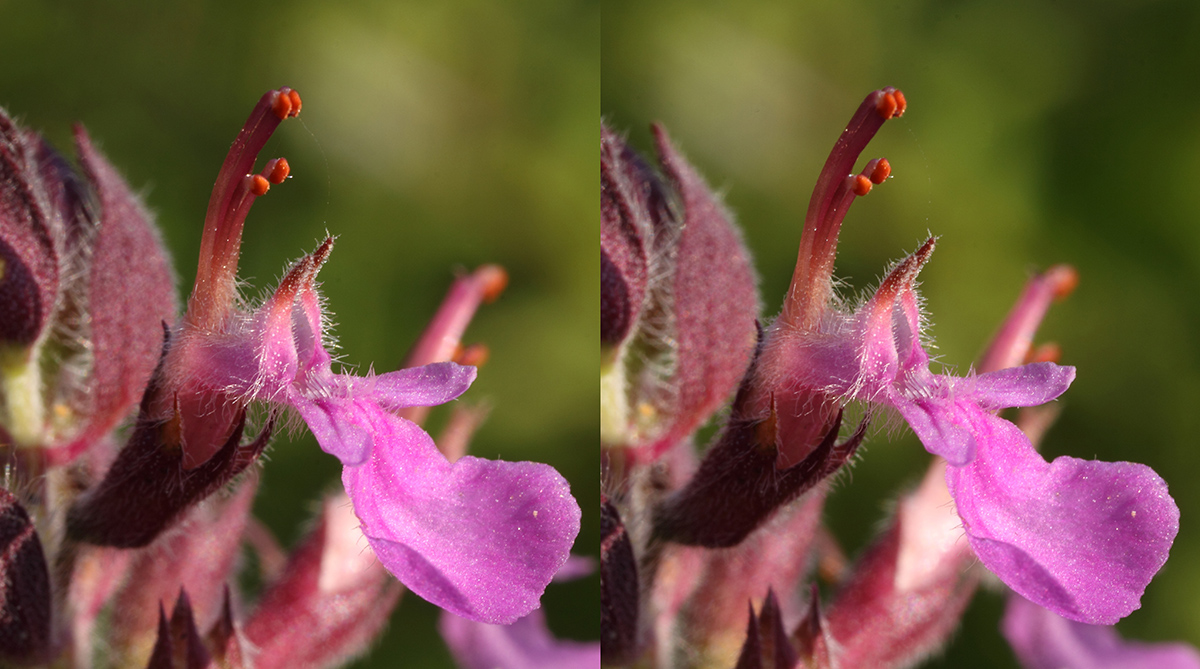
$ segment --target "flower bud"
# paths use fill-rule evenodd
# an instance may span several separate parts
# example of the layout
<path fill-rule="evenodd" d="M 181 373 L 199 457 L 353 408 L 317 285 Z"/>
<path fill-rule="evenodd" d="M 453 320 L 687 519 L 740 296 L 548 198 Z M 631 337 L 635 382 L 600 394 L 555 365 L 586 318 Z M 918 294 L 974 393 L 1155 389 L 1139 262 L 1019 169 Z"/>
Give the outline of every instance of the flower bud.
<path fill-rule="evenodd" d="M 51 595 L 48 569 L 41 544 L 29 515 L 16 497 L 0 487 L 0 660 L 22 663 L 38 662 L 49 652 L 51 625 Z"/>
<path fill-rule="evenodd" d="M 186 591 L 181 589 L 169 622 L 160 602 L 159 611 L 158 636 L 146 669 L 205 669 L 210 666 L 210 656 L 197 629 L 188 597 Z"/>
<path fill-rule="evenodd" d="M 81 127 L 74 132 L 81 169 L 78 174 L 36 134 L 20 129 L 0 110 L 0 374 L 6 415 L 0 416 L 0 422 L 17 445 L 46 447 L 49 464 L 68 463 L 115 427 L 133 408 L 158 360 L 161 324 L 174 319 L 175 293 L 170 267 L 148 213 L 106 159 L 93 146 Z"/>
<path fill-rule="evenodd" d="M 193 507 L 178 530 L 165 533 L 149 546 L 135 553 L 130 570 L 133 575 L 115 595 L 110 623 L 112 651 L 123 653 L 127 664 L 140 664 L 155 632 L 156 621 L 154 614 L 160 601 L 169 601 L 173 594 L 186 589 L 191 613 L 200 629 L 209 629 L 219 617 L 227 580 L 234 569 L 241 548 L 243 532 L 257 486 L 257 478 L 249 475 L 229 497 Z"/>
<path fill-rule="evenodd" d="M 60 257 L 65 251 L 64 212 L 57 209 L 49 187 L 44 182 L 39 157 L 41 142 L 37 135 L 20 129 L 0 110 L 0 345 L 13 356 L 18 351 L 27 351 L 42 337 L 59 299 Z M 47 168 L 47 176 L 55 171 Z M 47 163 L 54 160 L 47 155 Z"/>
<path fill-rule="evenodd" d="M 704 657 L 708 666 L 727 666 L 732 665 L 747 624 L 744 603 L 762 604 L 765 612 L 768 605 L 761 600 L 769 592 L 793 593 L 809 568 L 807 555 L 823 509 L 826 493 L 824 485 L 782 511 L 736 546 L 706 551 L 698 582 L 679 614 L 679 624 L 688 631 L 677 640 L 691 655 Z M 796 612 L 789 598 L 773 605 L 787 617 Z"/>
<path fill-rule="evenodd" d="M 606 445 L 633 448 L 636 457 L 652 460 L 699 427 L 733 393 L 753 354 L 759 304 L 755 277 L 746 251 L 731 217 L 697 173 L 674 148 L 662 127 L 653 127 L 663 176 L 659 179 L 613 134 L 602 127 L 602 341 L 608 348 L 602 358 L 601 439 Z"/>
<path fill-rule="evenodd" d="M 605 346 L 618 346 L 627 339 L 641 315 L 649 280 L 649 266 L 657 229 L 666 226 L 671 216 L 664 185 L 638 155 L 607 127 L 601 124 L 601 341 Z"/>
<path fill-rule="evenodd" d="M 735 665 L 735 669 L 778 669 L 794 667 L 799 659 L 783 625 L 782 616 L 774 591 L 770 590 L 757 616 L 751 606 L 745 643 Z"/>
<path fill-rule="evenodd" d="M 264 669 L 306 666 L 334 666 L 360 653 L 382 628 L 403 591 L 403 587 L 390 576 L 366 545 L 349 500 L 343 493 L 326 499 L 315 527 L 292 554 L 283 574 L 264 593 L 257 608 L 244 627 L 246 641 L 259 651 L 254 664 L 255 669 Z"/>
<path fill-rule="evenodd" d="M 601 652 L 604 662 L 615 665 L 625 664 L 633 661 L 637 654 L 637 639 L 639 604 L 639 586 L 636 562 L 630 540 L 616 508 L 605 499 L 601 501 Z"/>

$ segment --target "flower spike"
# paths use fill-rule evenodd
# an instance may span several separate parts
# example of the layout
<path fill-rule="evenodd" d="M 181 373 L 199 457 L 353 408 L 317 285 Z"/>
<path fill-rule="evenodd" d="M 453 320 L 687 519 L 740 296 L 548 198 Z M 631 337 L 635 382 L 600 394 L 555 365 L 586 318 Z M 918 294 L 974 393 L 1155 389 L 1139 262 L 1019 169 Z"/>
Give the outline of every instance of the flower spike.
<path fill-rule="evenodd" d="M 282 181 L 290 170 L 283 161 L 270 162 L 256 178 L 243 178 L 263 142 L 280 121 L 298 110 L 297 96 L 283 89 L 265 95 L 231 150 L 209 206 L 215 224 L 205 228 L 204 258 L 178 343 L 170 349 L 166 369 L 173 393 L 159 395 L 157 405 L 166 416 L 169 401 L 179 402 L 185 467 L 205 462 L 233 419 L 251 402 L 266 402 L 275 412 L 291 408 L 300 414 L 323 450 L 342 461 L 344 485 L 366 538 L 383 565 L 415 593 L 461 616 L 488 622 L 511 622 L 535 608 L 546 584 L 565 560 L 579 528 L 580 511 L 565 480 L 549 466 L 533 463 L 495 462 L 466 456 L 451 464 L 418 425 L 400 415 L 403 411 L 445 403 L 461 395 L 475 379 L 476 369 L 449 362 L 469 318 L 480 302 L 496 297 L 507 281 L 503 270 L 490 265 L 459 281 L 413 356 L 426 365 L 365 377 L 335 372 L 325 341 L 325 309 L 318 291 L 317 274 L 329 256 L 334 241 L 328 238 L 289 269 L 272 295 L 252 313 L 239 310 L 232 298 L 241 228 L 248 207 L 267 182 Z"/>
<path fill-rule="evenodd" d="M 605 538 L 620 536 L 634 568 L 610 569 L 603 581 L 605 661 L 747 667 L 911 667 L 942 647 L 951 636 L 987 568 L 1015 592 L 1005 632 L 1028 666 L 1200 666 L 1191 647 L 1131 645 L 1102 627 L 1137 609 L 1146 586 L 1165 561 L 1179 527 L 1179 511 L 1162 478 L 1142 464 L 1060 458 L 1046 463 L 1034 448 L 1059 411 L 1052 402 L 1067 390 L 1077 375 L 1054 345 L 1033 346 L 1033 336 L 1051 301 L 1071 293 L 1079 279 L 1072 267 L 1058 266 L 1032 279 L 975 370 L 958 377 L 932 365 L 918 278 L 938 242 L 932 237 L 890 267 L 874 291 L 853 305 L 836 295 L 833 274 L 838 237 L 850 205 L 892 176 L 892 164 L 880 157 L 856 169 L 857 159 L 885 121 L 904 115 L 908 104 L 902 92 L 886 87 L 867 96 L 836 143 L 812 192 L 792 281 L 780 316 L 757 327 L 757 345 L 727 414 L 716 416 L 716 437 L 699 458 L 694 448 L 698 425 L 714 417 L 713 405 L 699 411 L 696 423 L 676 421 L 667 401 L 719 383 L 693 383 L 675 370 L 712 362 L 714 353 L 678 339 L 684 314 L 712 333 L 735 321 L 684 300 L 669 282 L 683 246 L 662 233 L 677 219 L 675 194 L 609 129 L 601 127 L 601 430 L 605 517 L 626 521 Z M 829 568 L 838 589 L 824 615 L 814 586 L 810 610 L 789 639 L 799 656 L 780 656 L 776 618 L 798 619 L 798 597 L 769 598 L 756 616 L 756 599 L 769 590 L 794 594 L 804 566 L 838 550 L 814 528 L 829 487 L 821 483 L 855 455 L 869 422 L 881 414 L 900 415 L 934 458 L 919 488 L 901 495 L 887 528 L 853 565 Z M 854 402 L 864 418 L 847 439 L 842 420 Z M 708 289 L 722 307 L 745 303 L 729 291 Z M 666 442 L 643 446 L 663 425 L 670 427 Z M 742 257 L 710 242 L 732 266 Z M 1007 408 L 1020 408 L 1016 424 L 1000 416 Z M 697 174 L 685 180 L 707 195 Z"/>
<path fill-rule="evenodd" d="M 464 455 L 471 433 L 487 412 L 475 405 L 451 417 L 446 457 L 419 426 L 400 413 L 454 400 L 470 386 L 488 348 L 460 343 L 463 328 L 480 302 L 496 299 L 508 278 L 494 265 L 476 271 L 437 322 L 422 364 L 386 374 L 358 376 L 334 369 L 326 332 L 329 321 L 317 276 L 334 248 L 332 236 L 291 265 L 269 297 L 254 305 L 239 297 L 237 272 L 244 222 L 254 201 L 288 179 L 292 168 L 284 157 L 255 163 L 278 124 L 301 113 L 300 94 L 284 87 L 261 97 L 225 158 L 209 199 L 193 291 L 181 320 L 170 266 L 151 220 L 133 191 L 77 127 L 78 167 L 59 156 L 39 134 L 20 128 L 0 109 L 0 544 L 0 665 L 54 666 L 90 662 L 162 668 L 331 666 L 352 660 L 377 637 L 405 588 L 475 622 L 508 623 L 526 616 L 525 634 L 515 638 L 538 657 L 549 634 L 537 609 L 546 585 L 566 562 L 582 515 L 566 480 L 548 464 L 492 462 Z M 329 495 L 318 525 L 291 558 L 249 516 L 258 477 L 253 469 L 284 412 L 300 413 L 322 448 L 342 461 L 345 492 Z M 264 587 L 247 626 L 241 626 L 237 555 L 247 534 L 256 540 Z M 559 644 L 582 668 L 598 662 L 599 644 Z M 201 502 L 223 488 L 233 494 Z M 136 409 L 136 422 L 119 429 Z"/>

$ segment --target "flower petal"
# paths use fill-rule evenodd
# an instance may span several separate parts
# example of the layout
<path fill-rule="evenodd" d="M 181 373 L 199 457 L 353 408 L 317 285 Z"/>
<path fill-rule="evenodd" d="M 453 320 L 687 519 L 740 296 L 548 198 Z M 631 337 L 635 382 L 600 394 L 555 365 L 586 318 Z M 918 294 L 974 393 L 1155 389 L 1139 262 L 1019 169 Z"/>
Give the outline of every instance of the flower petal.
<path fill-rule="evenodd" d="M 1200 655 L 1194 647 L 1184 643 L 1146 643 L 1123 640 L 1113 627 L 1081 624 L 1066 619 L 1015 594 L 1010 596 L 1002 625 L 1003 632 L 1025 669 L 1057 669 L 1061 667 L 1072 667 L 1086 669 L 1200 669 Z"/>
<path fill-rule="evenodd" d="M 382 417 L 382 410 L 375 402 L 369 399 L 338 397 L 305 397 L 293 389 L 289 393 L 288 402 L 298 411 L 323 450 L 336 457 L 347 467 L 362 464 L 370 455 L 375 443 L 376 424 Z"/>
<path fill-rule="evenodd" d="M 963 378 L 932 374 L 923 367 L 907 371 L 901 389 L 887 389 L 883 400 L 896 408 L 912 428 L 929 452 L 946 458 L 951 465 L 962 466 L 974 459 L 979 439 L 977 431 L 995 436 L 1003 436 L 989 429 L 990 411 L 1011 407 L 1039 405 L 1054 399 L 1063 393 L 1074 379 L 1076 369 L 1048 363 L 1037 363 Z"/>
<path fill-rule="evenodd" d="M 1012 407 L 1037 406 L 1053 400 L 1065 392 L 1075 378 L 1075 367 L 1062 366 L 1049 362 L 1041 362 L 1000 370 L 979 375 L 973 378 L 975 399 L 982 407 L 993 410 Z"/>
<path fill-rule="evenodd" d="M 455 399 L 467 390 L 476 378 L 476 368 L 449 362 L 439 362 L 422 366 L 402 369 L 366 380 L 373 384 L 372 395 L 385 409 L 394 410 L 410 407 L 439 405 Z"/>
<path fill-rule="evenodd" d="M 923 397 L 913 400 L 893 392 L 888 394 L 887 402 L 897 409 L 916 434 L 929 453 L 944 457 L 950 464 L 960 466 L 972 462 L 978 449 L 974 426 L 985 418 L 985 413 L 974 402 L 967 400 L 951 400 L 945 397 Z"/>
<path fill-rule="evenodd" d="M 510 625 L 496 625 L 472 621 L 449 613 L 443 613 L 439 623 L 439 630 L 458 666 L 464 669 L 526 669 L 532 667 L 553 667 L 557 669 L 597 669 L 601 661 L 599 642 L 584 642 L 556 639 L 547 627 L 544 614 L 540 611 L 534 611 Z"/>
<path fill-rule="evenodd" d="M 343 481 L 367 538 L 382 563 L 416 594 L 455 614 L 477 621 L 508 624 L 536 609 L 543 590 L 566 559 L 579 528 L 581 512 L 562 476 L 549 466 L 537 463 L 492 461 L 466 456 L 451 465 L 438 451 L 430 436 L 409 421 L 381 412 L 374 420 L 376 445 L 368 462 L 344 468 Z"/>
<path fill-rule="evenodd" d="M 1111 624 L 1138 608 L 1145 586 L 1164 563 L 1178 529 L 1179 511 L 1161 478 L 1145 465 L 1124 462 L 1110 463 L 1061 457 L 1050 463 L 1045 462 L 1015 425 L 987 414 L 985 423 L 977 425 L 976 435 L 983 445 L 968 466 L 947 468 L 947 481 L 972 548 L 987 567 L 1021 595 L 1067 618 L 1092 624 Z"/>

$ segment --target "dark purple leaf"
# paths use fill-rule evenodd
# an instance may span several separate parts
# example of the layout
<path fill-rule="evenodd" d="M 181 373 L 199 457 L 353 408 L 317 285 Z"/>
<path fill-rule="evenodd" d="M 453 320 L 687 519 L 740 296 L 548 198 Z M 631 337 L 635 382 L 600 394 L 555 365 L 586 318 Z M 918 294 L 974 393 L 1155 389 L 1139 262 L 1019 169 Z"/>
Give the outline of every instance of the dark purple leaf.
<path fill-rule="evenodd" d="M 843 443 L 836 442 L 842 418 L 840 414 L 821 444 L 799 463 L 781 470 L 776 467 L 778 447 L 770 441 L 773 429 L 771 421 L 760 423 L 731 420 L 715 444 L 706 454 L 697 472 L 684 488 L 667 497 L 654 511 L 654 531 L 657 538 L 690 545 L 699 545 L 713 548 L 737 545 L 783 505 L 795 499 L 831 475 L 851 458 L 865 435 L 866 421 Z"/>

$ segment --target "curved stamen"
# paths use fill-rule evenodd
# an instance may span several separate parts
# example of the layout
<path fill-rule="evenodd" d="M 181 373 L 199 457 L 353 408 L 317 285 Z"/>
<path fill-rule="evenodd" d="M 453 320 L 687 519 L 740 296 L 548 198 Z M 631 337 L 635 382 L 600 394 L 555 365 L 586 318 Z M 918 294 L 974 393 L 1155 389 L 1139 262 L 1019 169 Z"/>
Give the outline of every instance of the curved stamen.
<path fill-rule="evenodd" d="M 902 92 L 889 87 L 872 92 L 866 97 L 835 144 L 821 172 L 810 201 L 791 287 L 781 317 L 783 323 L 804 329 L 815 326 L 829 297 L 831 279 L 840 225 L 854 197 L 865 195 L 873 184 L 878 184 L 890 176 L 890 165 L 883 158 L 873 161 L 857 176 L 852 174 L 853 164 L 885 121 L 901 116 L 906 109 L 906 100 Z"/>
<path fill-rule="evenodd" d="M 195 283 L 188 307 L 187 321 L 198 328 L 213 329 L 231 312 L 236 293 L 235 284 L 242 229 L 246 214 L 254 198 L 265 193 L 270 183 L 280 183 L 288 174 L 287 162 L 282 159 L 270 162 L 261 174 L 248 177 L 259 152 L 282 120 L 299 115 L 301 104 L 299 93 L 285 86 L 267 93 L 261 98 L 233 143 L 218 174 L 207 210 Z"/>
<path fill-rule="evenodd" d="M 488 264 L 481 266 L 471 273 L 455 280 L 438 310 L 408 354 L 402 366 L 406 368 L 446 361 L 452 361 L 465 365 L 481 365 L 489 355 L 486 346 L 479 344 L 463 347 L 461 338 L 479 306 L 496 300 L 508 284 L 508 274 L 501 266 Z M 408 420 L 421 424 L 429 411 L 429 407 L 408 407 L 395 413 Z"/>
<path fill-rule="evenodd" d="M 462 335 L 480 304 L 493 302 L 503 291 L 508 281 L 507 271 L 497 265 L 483 265 L 470 274 L 456 279 L 439 309 L 405 360 L 403 367 L 413 367 L 443 361 L 451 360 L 459 346 Z"/>
<path fill-rule="evenodd" d="M 1031 347 L 1033 338 L 1052 301 L 1062 299 L 1069 295 L 1078 284 L 1078 272 L 1070 265 L 1057 265 L 1030 279 L 1020 297 L 1008 315 L 980 361 L 979 372 L 986 372 L 1017 366 L 1023 363 Z"/>

